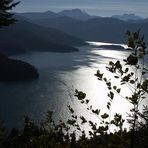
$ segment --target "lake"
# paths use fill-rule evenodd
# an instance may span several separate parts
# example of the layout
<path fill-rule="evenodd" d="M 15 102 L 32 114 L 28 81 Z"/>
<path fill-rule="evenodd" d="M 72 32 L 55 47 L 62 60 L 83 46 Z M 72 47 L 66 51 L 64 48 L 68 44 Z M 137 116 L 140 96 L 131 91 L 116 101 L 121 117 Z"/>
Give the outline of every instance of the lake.
<path fill-rule="evenodd" d="M 80 52 L 66 53 L 61 53 L 39 52 L 31 52 L 28 54 L 19 55 L 12 57 L 26 61 L 32 64 L 38 68 L 40 75 L 40 79 L 29 82 L 22 82 L 0 83 L 0 118 L 5 122 L 7 127 L 21 127 L 23 122 L 23 116 L 27 115 L 36 122 L 38 123 L 45 119 L 46 113 L 48 110 L 52 110 L 54 114 L 54 118 L 56 121 L 60 119 L 67 120 L 69 116 L 67 105 L 71 105 L 74 109 L 77 115 L 84 115 L 87 119 L 92 120 L 97 122 L 97 118 L 86 112 L 86 107 L 83 107 L 80 103 L 74 96 L 75 89 L 80 90 L 87 93 L 87 98 L 90 99 L 90 102 L 94 107 L 102 110 L 103 113 L 107 111 L 106 105 L 108 100 L 106 86 L 102 82 L 98 81 L 94 75 L 98 69 L 105 72 L 106 76 L 110 77 L 110 73 L 105 70 L 106 64 L 111 60 L 117 60 L 117 59 L 121 61 L 129 55 L 129 51 L 123 50 L 111 50 L 107 49 L 99 48 L 100 43 L 92 42 L 90 46 L 80 47 Z M 128 112 L 131 106 L 128 101 L 116 95 L 113 104 L 111 113 L 112 115 L 116 112 L 121 113 L 125 117 L 127 116 L 126 112 Z M 130 92 L 123 87 L 123 93 L 128 95 Z M 113 82 L 116 83 L 116 81 Z"/>

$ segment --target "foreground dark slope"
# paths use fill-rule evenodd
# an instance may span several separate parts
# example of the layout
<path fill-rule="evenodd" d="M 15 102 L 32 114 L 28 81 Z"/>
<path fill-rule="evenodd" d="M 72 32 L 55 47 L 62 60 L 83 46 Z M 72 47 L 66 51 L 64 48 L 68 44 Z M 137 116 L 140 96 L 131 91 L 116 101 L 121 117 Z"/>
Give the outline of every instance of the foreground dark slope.
<path fill-rule="evenodd" d="M 145 39 L 148 43 L 148 32 L 147 25 L 148 27 L 148 22 L 137 23 L 133 23 L 119 20 L 119 19 L 109 17 L 107 18 L 98 18 L 90 19 L 86 21 L 72 20 L 72 18 L 68 18 L 64 17 L 65 18 L 59 17 L 57 18 L 35 20 L 37 21 L 34 22 L 43 26 L 49 27 L 53 27 L 61 30 L 67 33 L 85 40 L 100 41 L 107 42 L 124 43 L 126 38 L 124 35 L 127 30 L 135 31 L 136 30 L 139 28 L 141 28 L 141 33 L 145 34 Z"/>
<path fill-rule="evenodd" d="M 0 29 L 0 35 L 1 33 L 0 40 L 0 51 L 5 50 L 5 52 L 14 53 L 24 52 L 24 51 L 28 50 L 43 51 L 62 52 L 66 52 L 77 51 L 77 49 L 71 46 L 80 46 L 85 45 L 85 42 L 84 41 L 74 37 L 56 29 L 48 28 L 33 24 L 24 20 L 19 19 L 17 23 L 14 25 Z"/>

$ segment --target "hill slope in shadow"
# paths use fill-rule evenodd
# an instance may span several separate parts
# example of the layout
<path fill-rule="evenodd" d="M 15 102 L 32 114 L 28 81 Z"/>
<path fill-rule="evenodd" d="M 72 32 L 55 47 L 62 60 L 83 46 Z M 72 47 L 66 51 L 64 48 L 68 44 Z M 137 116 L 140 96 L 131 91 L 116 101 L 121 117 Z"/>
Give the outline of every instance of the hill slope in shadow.
<path fill-rule="evenodd" d="M 77 51 L 79 50 L 73 46 L 82 46 L 86 44 L 84 41 L 78 38 L 74 37 L 56 29 L 44 27 L 42 26 L 36 25 L 25 20 L 19 18 L 18 22 L 16 24 L 6 27 L 1 28 L 0 31 L 1 36 L 0 37 L 0 51 L 7 53 L 19 53 L 30 50 L 39 51 L 43 51 L 62 52 L 66 52 Z"/>

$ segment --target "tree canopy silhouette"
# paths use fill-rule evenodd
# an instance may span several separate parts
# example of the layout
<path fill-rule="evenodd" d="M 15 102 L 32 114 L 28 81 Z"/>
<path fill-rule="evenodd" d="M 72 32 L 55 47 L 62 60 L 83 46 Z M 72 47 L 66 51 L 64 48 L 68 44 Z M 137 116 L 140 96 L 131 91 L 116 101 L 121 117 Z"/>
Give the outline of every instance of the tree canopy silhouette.
<path fill-rule="evenodd" d="M 16 6 L 19 2 L 20 1 L 16 2 L 13 2 L 13 0 L 0 0 L 0 27 L 3 26 L 9 26 L 7 25 L 12 24 L 16 21 L 13 17 L 12 19 L 13 13 L 12 13 L 9 11 L 13 9 L 12 8 Z"/>

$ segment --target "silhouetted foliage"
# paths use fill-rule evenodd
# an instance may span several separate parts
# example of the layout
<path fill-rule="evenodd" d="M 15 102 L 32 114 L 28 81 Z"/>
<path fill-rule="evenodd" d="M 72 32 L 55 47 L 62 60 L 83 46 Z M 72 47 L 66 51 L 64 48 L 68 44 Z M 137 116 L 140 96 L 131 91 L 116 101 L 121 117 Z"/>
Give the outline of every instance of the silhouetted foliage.
<path fill-rule="evenodd" d="M 12 8 L 16 6 L 19 2 L 13 2 L 13 0 L 1 0 L 0 3 L 0 27 L 3 26 L 7 26 L 14 23 L 16 20 L 12 18 L 13 15 L 14 14 L 9 11 L 13 9 Z"/>

